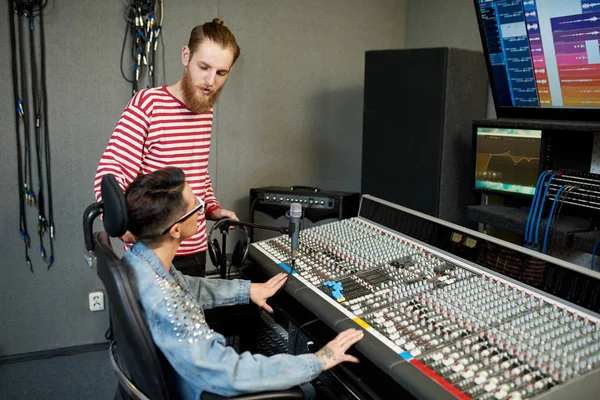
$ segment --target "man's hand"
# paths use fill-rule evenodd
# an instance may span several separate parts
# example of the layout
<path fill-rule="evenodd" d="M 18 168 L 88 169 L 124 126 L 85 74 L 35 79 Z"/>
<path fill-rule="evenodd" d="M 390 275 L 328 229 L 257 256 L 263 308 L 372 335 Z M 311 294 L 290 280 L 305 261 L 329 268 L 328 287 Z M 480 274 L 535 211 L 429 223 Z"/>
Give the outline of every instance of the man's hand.
<path fill-rule="evenodd" d="M 126 232 L 121 238 L 122 241 L 126 243 L 130 243 L 131 244 L 136 242 L 137 240 L 137 239 L 130 231 L 126 231 Z"/>
<path fill-rule="evenodd" d="M 251 283 L 250 288 L 250 299 L 257 305 L 263 308 L 266 312 L 272 313 L 273 309 L 265 301 L 272 296 L 285 284 L 287 275 L 286 273 L 281 273 L 276 275 L 270 279 L 265 283 Z"/>
<path fill-rule="evenodd" d="M 327 370 L 343 362 L 350 362 L 357 363 L 360 361 L 357 358 L 350 355 L 344 354 L 348 349 L 357 342 L 364 337 L 364 332 L 359 329 L 348 329 L 341 332 L 335 339 L 330 342 L 320 350 L 315 353 L 320 362 L 322 371 Z"/>
<path fill-rule="evenodd" d="M 239 221 L 239 220 L 236 214 L 232 211 L 227 210 L 225 209 L 219 208 L 214 211 L 208 216 L 207 217 L 212 220 L 217 220 L 223 218 L 229 218 L 234 220 Z"/>

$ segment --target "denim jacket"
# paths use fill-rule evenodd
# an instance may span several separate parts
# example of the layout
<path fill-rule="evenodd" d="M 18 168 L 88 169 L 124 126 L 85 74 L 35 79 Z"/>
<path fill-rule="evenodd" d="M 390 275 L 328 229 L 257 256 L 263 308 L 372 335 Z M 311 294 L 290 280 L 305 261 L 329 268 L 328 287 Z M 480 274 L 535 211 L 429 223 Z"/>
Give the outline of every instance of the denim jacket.
<path fill-rule="evenodd" d="M 225 337 L 207 327 L 203 310 L 224 305 L 245 304 L 249 303 L 250 281 L 238 280 L 205 279 L 183 275 L 172 266 L 168 273 L 153 251 L 138 241 L 123 257 L 132 270 L 134 284 L 138 291 L 139 299 L 154 341 L 176 372 L 177 389 L 181 398 L 198 400 L 202 392 L 206 391 L 225 396 L 230 396 L 246 393 L 273 390 L 282 390 L 313 380 L 321 371 L 319 360 L 313 353 L 296 356 L 281 354 L 268 357 L 247 352 L 240 354 L 226 344 Z"/>

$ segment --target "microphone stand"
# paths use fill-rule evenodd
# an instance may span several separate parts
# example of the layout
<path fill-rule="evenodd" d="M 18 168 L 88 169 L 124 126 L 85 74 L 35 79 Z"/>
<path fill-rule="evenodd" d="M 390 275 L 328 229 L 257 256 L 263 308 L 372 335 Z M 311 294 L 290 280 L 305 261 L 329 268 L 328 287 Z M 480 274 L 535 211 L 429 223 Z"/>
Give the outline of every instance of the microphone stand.
<path fill-rule="evenodd" d="M 222 279 L 226 279 L 226 267 L 227 263 L 226 256 L 226 235 L 228 234 L 230 226 L 241 226 L 254 228 L 280 232 L 280 233 L 285 234 L 289 234 L 289 228 L 284 226 L 280 227 L 276 227 L 268 226 L 245 222 L 233 220 L 229 219 L 229 224 L 224 224 L 224 226 L 220 228 L 222 235 L 222 245 L 223 249 L 222 264 L 220 270 L 220 274 Z M 291 267 L 288 272 L 287 277 L 285 282 L 272 297 L 277 296 L 286 286 L 295 267 L 295 260 L 292 256 L 291 263 Z"/>
<path fill-rule="evenodd" d="M 288 232 L 288 227 L 283 226 L 279 227 L 276 227 L 256 224 L 247 222 L 232 220 L 230 220 L 230 224 L 228 225 L 226 229 L 228 230 L 230 225 L 231 226 L 241 226 L 253 228 L 280 232 L 282 234 L 287 234 Z"/>

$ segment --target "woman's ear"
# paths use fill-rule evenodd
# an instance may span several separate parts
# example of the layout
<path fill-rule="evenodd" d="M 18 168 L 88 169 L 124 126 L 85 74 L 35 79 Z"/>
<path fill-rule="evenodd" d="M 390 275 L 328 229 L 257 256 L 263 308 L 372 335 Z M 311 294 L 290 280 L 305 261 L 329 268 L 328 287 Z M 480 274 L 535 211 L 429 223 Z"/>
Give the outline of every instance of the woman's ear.
<path fill-rule="evenodd" d="M 182 229 L 182 225 L 181 223 L 177 223 L 170 229 L 169 234 L 172 238 L 180 240 L 182 234 L 181 227 Z"/>

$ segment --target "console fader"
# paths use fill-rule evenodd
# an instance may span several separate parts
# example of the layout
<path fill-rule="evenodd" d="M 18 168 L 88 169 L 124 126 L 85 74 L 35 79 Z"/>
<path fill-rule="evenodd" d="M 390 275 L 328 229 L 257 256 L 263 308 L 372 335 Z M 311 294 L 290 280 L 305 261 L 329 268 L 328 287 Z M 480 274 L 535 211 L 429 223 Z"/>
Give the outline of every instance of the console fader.
<path fill-rule="evenodd" d="M 402 375 L 408 364 L 436 383 L 451 397 L 486 399 L 522 399 L 549 396 L 577 398 L 577 389 L 600 390 L 600 321 L 594 312 L 575 307 L 488 269 L 461 259 L 363 218 L 358 217 L 304 230 L 300 235 L 300 243 L 293 279 L 288 284 L 290 292 L 305 293 L 308 287 L 313 296 L 302 296 L 304 305 L 318 312 L 329 304 L 338 314 L 319 316 L 333 327 L 341 328 L 343 319 L 359 325 L 370 333 L 369 339 L 380 343 L 389 353 L 369 353 L 370 358 L 386 358 L 378 364 L 398 382 L 410 386 L 410 391 L 418 397 L 437 397 L 440 392 L 420 391 L 419 384 Z M 289 239 L 284 236 L 252 245 L 251 255 L 260 262 L 289 269 Z M 477 246 L 477 237 L 473 235 L 463 242 L 468 248 Z M 291 285 L 294 279 L 299 282 L 298 286 Z"/>

